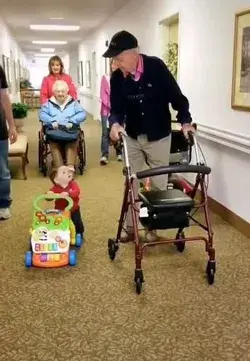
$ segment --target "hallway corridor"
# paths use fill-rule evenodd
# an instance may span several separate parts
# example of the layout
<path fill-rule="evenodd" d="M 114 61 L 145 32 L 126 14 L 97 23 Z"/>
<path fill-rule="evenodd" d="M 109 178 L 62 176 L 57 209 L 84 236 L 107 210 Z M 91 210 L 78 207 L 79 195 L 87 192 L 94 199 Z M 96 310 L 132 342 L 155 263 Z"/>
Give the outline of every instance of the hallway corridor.
<path fill-rule="evenodd" d="M 0 361 L 200 361 L 249 361 L 249 302 L 250 298 L 249 279 L 249 241 L 217 216 L 212 215 L 217 253 L 218 271 L 214 286 L 208 286 L 204 274 L 206 255 L 202 244 L 188 246 L 183 254 L 176 253 L 175 247 L 156 247 L 147 251 L 143 262 L 146 281 L 143 292 L 139 297 L 135 293 L 133 279 L 134 270 L 133 245 L 122 245 L 114 263 L 110 262 L 107 253 L 107 239 L 115 234 L 122 196 L 123 186 L 122 166 L 114 160 L 106 167 L 99 167 L 100 124 L 89 117 L 84 127 L 87 146 L 87 169 L 83 176 L 77 177 L 82 193 L 81 205 L 86 227 L 86 245 L 80 250 L 78 266 L 71 268 L 47 270 L 24 268 L 24 254 L 28 247 L 29 230 L 32 218 L 32 201 L 39 194 L 49 189 L 50 181 L 37 172 L 37 132 L 39 128 L 36 112 L 31 112 L 26 121 L 25 130 L 29 136 L 30 162 L 27 181 L 22 180 L 15 163 L 11 162 L 13 195 L 13 218 L 1 224 L 0 293 Z M 198 232 L 192 229 L 191 233 Z"/>

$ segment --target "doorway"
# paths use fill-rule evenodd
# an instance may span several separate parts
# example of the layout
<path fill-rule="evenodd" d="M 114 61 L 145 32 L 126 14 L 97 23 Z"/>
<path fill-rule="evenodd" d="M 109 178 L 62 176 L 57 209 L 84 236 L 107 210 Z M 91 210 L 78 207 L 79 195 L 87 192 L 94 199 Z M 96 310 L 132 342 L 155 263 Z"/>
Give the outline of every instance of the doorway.
<path fill-rule="evenodd" d="M 179 76 L 179 48 L 179 13 L 178 13 L 164 19 L 159 22 L 160 32 L 160 49 L 164 62 L 169 66 L 168 62 L 170 47 L 177 52 L 177 62 L 176 66 L 169 68 L 172 73 L 178 82 Z M 170 107 L 171 114 L 173 120 L 176 119 L 176 112 Z"/>

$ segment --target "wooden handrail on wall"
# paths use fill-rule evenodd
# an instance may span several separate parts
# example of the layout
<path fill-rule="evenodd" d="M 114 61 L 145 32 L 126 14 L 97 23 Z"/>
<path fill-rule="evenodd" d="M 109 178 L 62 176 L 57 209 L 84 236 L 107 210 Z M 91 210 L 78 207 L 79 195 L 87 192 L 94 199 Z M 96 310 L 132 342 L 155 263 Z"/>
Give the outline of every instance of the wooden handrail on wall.
<path fill-rule="evenodd" d="M 29 88 L 27 89 L 20 89 L 20 92 L 21 102 L 29 106 L 32 110 L 40 108 L 40 89 Z"/>

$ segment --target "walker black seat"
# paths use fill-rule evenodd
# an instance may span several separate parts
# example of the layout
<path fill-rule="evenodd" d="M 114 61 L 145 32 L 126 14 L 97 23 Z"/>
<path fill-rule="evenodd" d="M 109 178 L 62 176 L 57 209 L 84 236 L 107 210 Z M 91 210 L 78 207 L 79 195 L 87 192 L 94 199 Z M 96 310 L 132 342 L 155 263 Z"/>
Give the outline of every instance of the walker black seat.
<path fill-rule="evenodd" d="M 160 191 L 160 190 L 156 191 L 152 190 L 153 191 L 147 191 L 139 193 L 139 199 L 152 210 L 163 210 L 171 208 L 171 209 L 176 208 L 184 208 L 189 210 L 193 208 L 195 203 L 194 200 L 181 191 L 177 189 L 167 189 L 169 190 Z"/>
<path fill-rule="evenodd" d="M 181 191 L 177 189 L 169 189 L 162 191 L 147 191 L 139 193 L 139 198 L 142 203 L 141 209 L 142 208 L 146 207 L 147 209 L 146 215 L 141 213 L 140 218 L 142 225 L 148 229 L 165 229 L 184 228 L 189 226 L 189 213 L 195 205 L 194 200 L 185 194 Z"/>

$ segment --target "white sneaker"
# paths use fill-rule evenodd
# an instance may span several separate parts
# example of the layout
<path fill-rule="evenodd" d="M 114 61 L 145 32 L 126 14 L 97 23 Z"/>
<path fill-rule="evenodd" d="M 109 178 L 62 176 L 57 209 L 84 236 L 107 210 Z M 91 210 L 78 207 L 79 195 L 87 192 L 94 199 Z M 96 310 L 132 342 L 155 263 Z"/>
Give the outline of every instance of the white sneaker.
<path fill-rule="evenodd" d="M 101 165 L 107 165 L 108 163 L 108 158 L 106 156 L 102 156 L 104 157 L 101 157 L 100 162 Z"/>
<path fill-rule="evenodd" d="M 8 208 L 4 208 L 0 209 L 0 220 L 6 220 L 10 218 L 11 216 L 10 209 Z"/>
<path fill-rule="evenodd" d="M 122 155 L 118 155 L 117 157 L 117 161 L 120 162 L 122 162 L 123 158 L 122 159 Z"/>

